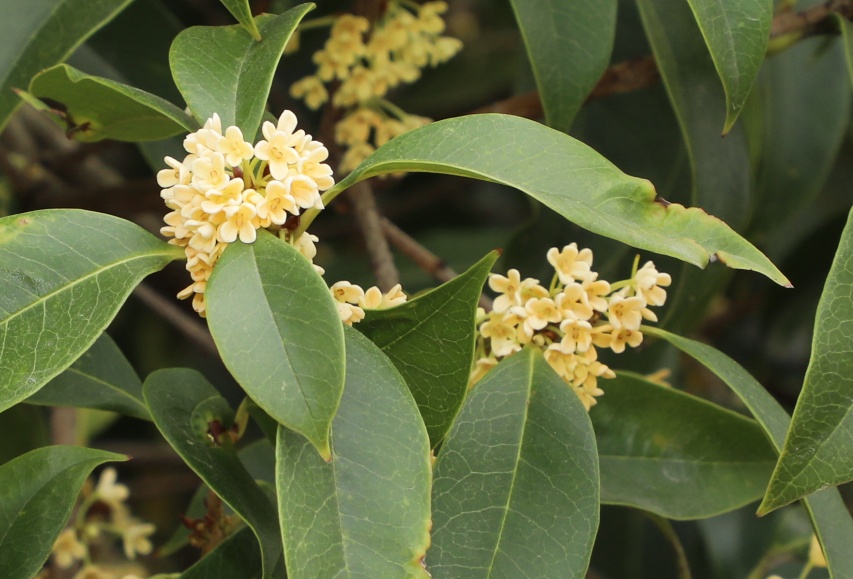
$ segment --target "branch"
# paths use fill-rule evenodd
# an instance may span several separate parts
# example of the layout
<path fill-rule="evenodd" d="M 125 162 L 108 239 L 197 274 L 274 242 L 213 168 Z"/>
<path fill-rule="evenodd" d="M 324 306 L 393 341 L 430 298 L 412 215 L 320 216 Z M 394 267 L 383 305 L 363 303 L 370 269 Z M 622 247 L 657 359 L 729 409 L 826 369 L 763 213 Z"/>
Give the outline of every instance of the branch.
<path fill-rule="evenodd" d="M 346 192 L 351 202 L 356 222 L 364 237 L 373 272 L 380 290 L 387 292 L 395 285 L 399 283 L 399 274 L 395 266 L 388 242 L 383 233 L 380 215 L 376 204 L 376 200 L 370 185 L 364 181 L 355 185 Z"/>

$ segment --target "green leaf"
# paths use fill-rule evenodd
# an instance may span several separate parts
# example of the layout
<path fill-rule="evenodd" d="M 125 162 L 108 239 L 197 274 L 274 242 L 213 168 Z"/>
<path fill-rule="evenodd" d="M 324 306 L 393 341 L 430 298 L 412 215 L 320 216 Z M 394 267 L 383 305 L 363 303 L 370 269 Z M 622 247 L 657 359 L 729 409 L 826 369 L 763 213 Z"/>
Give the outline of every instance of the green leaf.
<path fill-rule="evenodd" d="M 218 112 L 223 126 L 237 125 L 247 139 L 253 139 L 260 125 L 274 74 L 287 42 L 302 18 L 314 5 L 306 2 L 277 16 L 261 16 L 256 18 L 263 40 L 257 41 L 240 25 L 221 27 L 192 27 L 181 32 L 174 41 L 170 53 L 170 64 L 176 84 L 196 118 L 203 121 Z"/>
<path fill-rule="evenodd" d="M 283 425 L 306 436 L 324 457 L 329 458 L 329 430 L 343 390 L 345 361 L 343 327 L 330 291 L 308 261 L 293 246 L 262 230 L 254 244 L 234 243 L 229 245 L 218 262 L 206 290 L 208 323 L 225 365 L 247 393 L 262 409 Z"/>
<path fill-rule="evenodd" d="M 606 396 L 589 412 L 596 435 L 601 473 L 601 502 L 607 504 L 628 505 L 672 519 L 708 518 L 761 499 L 777 456 L 759 426 L 754 421 L 688 394 L 652 383 L 636 375 L 620 373 L 617 378 L 606 382 Z"/>
<path fill-rule="evenodd" d="M 37 72 L 63 60 L 92 33 L 110 20 L 132 0 L 29 0 L 25 2 L 8 0 L 3 2 L 3 17 L 0 21 L 0 92 L 0 130 L 4 127 L 10 116 L 21 102 L 11 89 L 26 87 Z"/>
<path fill-rule="evenodd" d="M 762 427 L 776 450 L 781 452 L 790 421 L 790 417 L 783 408 L 754 378 L 732 359 L 711 346 L 670 333 L 658 328 L 643 326 L 643 330 L 647 335 L 662 338 L 698 361 L 710 370 L 737 394 Z M 849 549 L 853 542 L 853 521 L 837 489 L 831 488 L 804 498 L 804 503 L 821 544 L 829 566 L 830 576 L 834 579 L 853 579 L 853 550 Z"/>
<path fill-rule="evenodd" d="M 177 134 L 196 130 L 199 124 L 181 109 L 162 98 L 137 88 L 104 78 L 88 75 L 65 64 L 61 64 L 44 71 L 35 76 L 30 84 L 30 93 L 36 97 L 54 100 L 65 114 L 67 133 L 82 142 L 92 142 L 107 139 L 126 141 L 148 141 L 164 139 Z"/>
<path fill-rule="evenodd" d="M 294 579 L 338 577 L 429 577 L 422 566 L 422 559 L 429 544 L 431 470 L 429 440 L 416 405 L 399 373 L 377 347 L 354 330 L 346 330 L 347 373 L 344 394 L 332 427 L 332 459 L 324 462 L 303 438 L 279 427 L 276 474 L 281 526 L 288 576 Z"/>
<path fill-rule="evenodd" d="M 167 369 L 154 372 L 146 379 L 143 392 L 155 424 L 169 443 L 204 482 L 250 526 L 259 542 L 265 578 L 274 576 L 273 571 L 282 553 L 274 507 L 240 461 L 228 435 L 234 416 L 228 404 L 200 373 L 187 369 Z"/>
<path fill-rule="evenodd" d="M 853 432 L 853 311 L 853 209 L 851 211 L 818 305 L 814 330 L 810 362 L 784 446 L 760 510 L 767 512 L 828 486 L 853 481 L 853 454 L 849 445 Z"/>
<path fill-rule="evenodd" d="M 112 216 L 80 210 L 43 210 L 0 218 L 0 326 L 0 411 L 27 398 L 67 367 L 89 348 L 113 318 L 128 295 L 141 279 L 183 255 L 179 248 L 166 244 L 132 223 Z"/>
<path fill-rule="evenodd" d="M 56 539 L 69 517 L 83 482 L 95 467 L 109 461 L 125 461 L 127 457 L 113 453 L 87 448 L 54 446 L 34 450 L 0 466 L 0 565 L 0 576 L 10 578 L 34 577 L 48 557 Z"/>
<path fill-rule="evenodd" d="M 386 310 L 371 311 L 357 327 L 389 357 L 403 377 L 419 407 L 433 447 L 442 440 L 459 410 L 468 391 L 468 382 L 473 361 L 476 335 L 475 321 L 476 310 L 483 286 L 498 255 L 493 251 L 460 276 L 398 307 Z"/>
<path fill-rule="evenodd" d="M 600 0 L 590 3 L 567 2 L 559 0 L 533 2 L 522 0 L 511 0 L 512 5 L 533 70 L 548 125 L 567 134 L 577 112 L 608 66 L 613 46 L 616 26 L 617 0 Z"/>
<path fill-rule="evenodd" d="M 228 10 L 249 33 L 257 41 L 261 41 L 261 35 L 256 23 L 252 16 L 249 0 L 219 0 Z"/>
<path fill-rule="evenodd" d="M 142 383 L 130 364 L 110 337 L 104 332 L 91 347 L 67 369 L 25 401 L 32 404 L 89 408 L 112 411 L 142 419 L 151 420 L 142 396 Z"/>
<path fill-rule="evenodd" d="M 765 63 L 753 96 L 757 102 L 744 115 L 744 120 L 756 125 L 756 146 L 759 152 L 755 212 L 750 227 L 757 235 L 780 232 L 785 236 L 789 235 L 791 221 L 812 205 L 830 173 L 843 140 L 850 115 L 850 81 L 845 75 L 844 53 L 839 42 L 827 48 L 824 38 L 803 39 Z"/>
<path fill-rule="evenodd" d="M 245 579 L 260 579 L 262 575 L 262 563 L 259 553 L 257 540 L 249 528 L 242 528 L 227 538 L 212 551 L 180 575 L 180 579 L 231 579 L 238 577 Z"/>
<path fill-rule="evenodd" d="M 434 578 L 458 577 L 468 579 L 483 577 L 584 577 L 599 521 L 599 477 L 595 438 L 589 418 L 579 399 L 551 369 L 537 350 L 527 349 L 502 362 L 474 387 L 442 447 L 435 466 L 432 546 L 427 555 L 427 567 Z"/>
<path fill-rule="evenodd" d="M 729 132 L 743 108 L 765 56 L 773 13 L 773 0 L 688 0 L 716 67 L 726 93 L 726 117 L 723 134 Z"/>
<path fill-rule="evenodd" d="M 851 83 L 853 83 L 853 22 L 845 18 L 840 14 L 836 13 L 833 15 L 839 27 L 841 32 L 844 51 L 846 57 L 847 67 Z"/>
<path fill-rule="evenodd" d="M 437 122 L 401 135 L 377 150 L 346 178 L 325 194 L 326 199 L 369 177 L 399 171 L 440 173 L 471 177 L 512 186 L 535 198 L 583 228 L 637 247 L 678 258 L 702 268 L 713 257 L 734 268 L 754 270 L 782 285 L 789 285 L 788 281 L 762 253 L 719 220 L 699 209 L 655 202 L 655 188 L 646 180 L 628 176 L 584 144 L 564 134 L 532 121 L 508 115 L 488 114 L 459 117 Z"/>

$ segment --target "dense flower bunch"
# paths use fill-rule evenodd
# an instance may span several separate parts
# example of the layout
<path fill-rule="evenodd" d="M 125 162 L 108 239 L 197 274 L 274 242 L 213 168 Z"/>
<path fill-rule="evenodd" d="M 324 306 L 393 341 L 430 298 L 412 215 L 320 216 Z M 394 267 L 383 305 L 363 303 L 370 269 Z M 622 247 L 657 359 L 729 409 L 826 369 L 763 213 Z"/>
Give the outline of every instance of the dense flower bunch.
<path fill-rule="evenodd" d="M 92 552 L 95 547 L 101 548 L 111 540 L 120 539 L 125 557 L 133 561 L 137 555 L 151 554 L 153 547 L 149 538 L 156 530 L 155 526 L 133 517 L 125 502 L 129 495 L 128 487 L 116 482 L 116 471 L 112 468 L 105 468 L 93 490 L 90 484 L 84 491 L 71 527 L 64 529 L 57 538 L 52 549 L 52 555 L 56 566 L 62 569 L 69 569 L 83 562 L 73 579 L 132 579 L 145 574 L 144 567 L 127 563 L 95 564 L 92 560 Z M 43 571 L 39 576 L 48 576 L 48 571 Z"/>
<path fill-rule="evenodd" d="M 663 305 L 667 296 L 664 287 L 671 285 L 671 276 L 658 272 L 650 260 L 637 270 L 637 262 L 631 278 L 613 284 L 598 279 L 598 274 L 592 270 L 593 256 L 590 249 L 580 249 L 573 243 L 560 250 L 551 247 L 546 257 L 556 271 L 549 290 L 532 278 L 521 279 L 519 272 L 512 268 L 506 276 L 491 274 L 489 281 L 490 288 L 499 293 L 491 312 L 478 311 L 478 358 L 472 371 L 470 382 L 474 384 L 503 358 L 512 354 L 529 344 L 542 349 L 549 364 L 577 394 L 587 409 L 596 403 L 595 398 L 603 394 L 597 383 L 599 377 L 611 378 L 616 375 L 604 364 L 599 362 L 596 348 L 608 348 L 617 353 L 623 352 L 627 346 L 638 347 L 642 341 L 641 324 L 643 320 L 657 321 L 656 314 L 648 307 Z"/>
<path fill-rule="evenodd" d="M 202 128 L 186 137 L 184 147 L 188 154 L 181 162 L 168 156 L 164 159 L 169 168 L 157 173 L 158 184 L 163 188 L 161 195 L 171 212 L 163 218 L 167 225 L 160 230 L 174 244 L 185 248 L 187 266 L 194 282 L 177 295 L 181 300 L 193 296 L 193 308 L 204 317 L 206 308 L 204 292 L 214 265 L 226 246 L 238 239 L 245 244 L 255 242 L 258 228 L 268 228 L 277 232 L 311 261 L 316 254 L 316 237 L 305 233 L 294 240 L 285 225 L 289 218 L 308 208 L 323 209 L 321 193 L 333 186 L 332 168 L 323 162 L 328 158 L 328 149 L 301 130 L 296 130 L 297 120 L 293 113 L 285 110 L 276 123 L 264 122 L 262 129 L 264 139 L 253 145 L 245 140 L 239 127 L 229 126 L 223 132 L 218 114 L 208 119 Z"/>
<path fill-rule="evenodd" d="M 310 108 L 317 109 L 330 99 L 326 84 L 337 80 L 341 82 L 332 99 L 333 105 L 348 110 L 336 128 L 336 141 L 347 148 L 339 169 L 342 173 L 351 171 L 377 147 L 398 135 L 429 122 L 426 118 L 407 114 L 383 98 L 390 90 L 403 83 L 412 83 L 419 79 L 423 68 L 440 64 L 450 59 L 463 47 L 458 39 L 442 35 L 446 25 L 441 16 L 447 9 L 446 1 L 428 2 L 410 11 L 411 4 L 391 0 L 385 15 L 372 27 L 366 18 L 345 13 L 336 19 L 324 48 L 312 55 L 317 68 L 315 74 L 302 78 L 291 86 L 292 97 L 303 99 Z"/>

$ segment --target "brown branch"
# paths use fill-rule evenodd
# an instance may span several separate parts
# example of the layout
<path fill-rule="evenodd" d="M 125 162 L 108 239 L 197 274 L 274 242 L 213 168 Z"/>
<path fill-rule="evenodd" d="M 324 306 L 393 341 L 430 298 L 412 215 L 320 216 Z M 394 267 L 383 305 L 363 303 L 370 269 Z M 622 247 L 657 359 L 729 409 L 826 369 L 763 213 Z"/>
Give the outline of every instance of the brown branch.
<path fill-rule="evenodd" d="M 770 40 L 789 35 L 799 34 L 798 38 L 819 34 L 837 33 L 829 17 L 837 13 L 848 19 L 853 19 L 853 0 L 828 0 L 828 1 L 801 12 L 790 10 L 783 11 L 774 16 L 771 27 Z M 661 78 L 652 54 L 643 57 L 613 64 L 605 72 L 587 97 L 586 101 L 602 98 L 610 95 L 635 91 L 658 83 Z M 474 111 L 474 113 L 502 113 L 534 119 L 542 117 L 544 113 L 539 93 L 535 90 L 489 104 Z"/>
<path fill-rule="evenodd" d="M 376 200 L 370 185 L 366 182 L 361 182 L 348 189 L 347 194 L 352 206 L 355 220 L 364 237 L 367 251 L 370 257 L 372 269 L 378 285 L 382 291 L 386 292 L 399 282 L 399 274 L 394 264 L 393 257 L 387 240 L 383 234 L 380 215 L 376 204 Z"/>
<path fill-rule="evenodd" d="M 145 283 L 141 283 L 133 291 L 133 295 L 174 327 L 186 337 L 198 345 L 205 353 L 215 356 L 219 355 L 215 344 L 209 332 L 205 326 L 194 319 L 192 315 L 184 311 L 171 300 L 164 297 Z"/>

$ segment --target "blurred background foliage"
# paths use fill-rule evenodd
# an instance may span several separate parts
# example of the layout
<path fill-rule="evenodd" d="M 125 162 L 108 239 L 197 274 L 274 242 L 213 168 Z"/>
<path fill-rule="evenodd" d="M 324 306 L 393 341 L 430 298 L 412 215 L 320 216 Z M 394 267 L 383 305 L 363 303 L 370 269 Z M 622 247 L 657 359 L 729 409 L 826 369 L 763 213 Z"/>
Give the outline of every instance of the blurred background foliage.
<path fill-rule="evenodd" d="M 850 123 L 851 84 L 841 42 L 831 33 L 804 39 L 769 56 L 735 130 L 720 137 L 725 112 L 722 88 L 688 11 L 683 35 L 672 32 L 687 5 L 669 12 L 670 25 L 659 30 L 641 19 L 637 1 L 620 1 L 612 63 L 640 78 L 638 85 L 591 97 L 576 117 L 571 132 L 629 174 L 651 179 L 663 199 L 708 209 L 759 246 L 791 280 L 795 289 L 785 289 L 752 272 L 732 271 L 713 263 L 704 271 L 662 256 L 645 255 L 675 279 L 660 325 L 707 341 L 739 361 L 789 410 L 793 409 L 808 362 L 815 308 L 853 197 L 853 130 Z M 546 249 L 574 242 L 594 250 L 597 269 L 606 280 L 627 277 L 636 250 L 580 229 L 524 195 L 503 186 L 448 176 L 416 174 L 374 181 L 380 213 L 442 260 L 427 272 L 399 252 L 394 255 L 404 288 L 411 294 L 438 284 L 431 274 L 448 267 L 461 272 L 493 248 L 504 249 L 495 271 L 516 267 L 525 275 L 547 279 Z M 139 145 L 112 142 L 72 143 L 35 111 L 21 108 L 0 138 L 0 215 L 51 207 L 82 207 L 121 216 L 156 232 L 165 211 L 154 176 L 163 156 L 179 152 L 181 138 Z M 406 112 L 438 119 L 494 109 L 541 119 L 541 109 L 529 93 L 536 87 L 510 3 L 505 0 L 452 0 L 447 18 L 449 34 L 463 40 L 465 48 L 456 58 L 391 96 Z M 8 436 L 0 437 L 0 463 L 56 438 L 131 454 L 135 459 L 118 466 L 120 477 L 130 484 L 135 513 L 159 526 L 155 544 L 161 544 L 175 527 L 199 481 L 161 439 L 151 423 L 98 411 L 76 410 L 74 433 L 58 433 L 45 408 L 20 404 L 0 416 Z M 168 70 L 168 49 L 176 33 L 190 25 L 229 25 L 233 20 L 217 0 L 137 0 L 78 49 L 67 62 L 84 71 L 132 84 L 183 105 Z M 188 303 L 178 303 L 179 315 L 160 308 L 186 284 L 183 264 L 175 263 L 150 278 L 121 311 L 109 331 L 141 377 L 164 366 L 191 366 L 201 371 L 237 406 L 240 392 L 209 347 L 176 329 L 175 320 L 197 324 Z M 808 523 L 798 506 L 756 520 L 753 506 L 709 520 L 673 524 L 696 578 L 746 577 L 763 559 L 770 562 L 781 545 L 800 544 L 803 557 L 808 547 Z M 605 506 L 589 577 L 679 577 L 675 551 L 654 521 L 634 510 Z M 370 261 L 348 203 L 342 197 L 311 226 L 321 241 L 316 262 L 326 268 L 326 279 L 373 285 Z M 606 362 L 615 368 L 646 372 L 669 368 L 671 385 L 742 411 L 737 399 L 707 371 L 679 356 L 672 348 L 649 341 L 642 348 Z M 325 28 L 302 33 L 300 50 L 283 58 L 273 85 L 270 110 L 293 109 L 305 129 L 328 144 L 328 129 L 320 126 L 320 116 L 289 96 L 289 84 L 312 71 L 310 55 L 325 42 Z M 663 83 L 651 60 L 650 37 L 669 41 L 676 62 L 658 62 L 658 69 L 675 71 Z M 170 570 L 194 560 L 198 553 L 186 549 L 151 564 L 152 569 Z M 278 13 L 298 3 L 284 0 L 252 1 L 253 11 Z M 322 0 L 309 19 L 345 10 L 347 3 Z M 800 2 L 798 10 L 818 3 Z"/>

